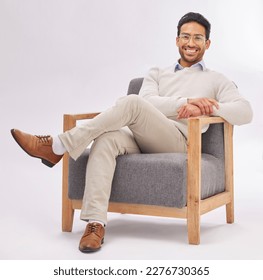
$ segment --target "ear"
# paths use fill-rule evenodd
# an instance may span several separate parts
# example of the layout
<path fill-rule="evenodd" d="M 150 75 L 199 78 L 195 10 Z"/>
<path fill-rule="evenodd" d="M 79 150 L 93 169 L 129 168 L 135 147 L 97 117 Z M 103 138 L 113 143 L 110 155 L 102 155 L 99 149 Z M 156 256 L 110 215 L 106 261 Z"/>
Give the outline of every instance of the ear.
<path fill-rule="evenodd" d="M 176 45 L 178 48 L 179 44 L 179 37 L 176 37 Z"/>
<path fill-rule="evenodd" d="M 205 44 L 206 45 L 206 49 L 209 49 L 211 43 L 212 42 L 208 39 Z"/>

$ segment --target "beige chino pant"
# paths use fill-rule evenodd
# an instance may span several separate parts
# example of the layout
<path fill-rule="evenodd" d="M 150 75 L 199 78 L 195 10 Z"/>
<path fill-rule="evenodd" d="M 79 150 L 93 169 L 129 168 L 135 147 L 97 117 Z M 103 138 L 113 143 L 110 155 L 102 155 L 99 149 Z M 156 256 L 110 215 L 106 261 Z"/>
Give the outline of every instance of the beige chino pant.
<path fill-rule="evenodd" d="M 139 96 L 135 95 L 129 95 L 119 99 L 115 106 L 100 114 L 93 119 L 86 122 L 86 124 L 72 129 L 59 136 L 65 147 L 72 158 L 76 160 L 84 151 L 90 143 L 94 140 L 91 148 L 86 171 L 86 182 L 80 218 L 84 220 L 92 219 L 107 223 L 107 210 L 116 163 L 116 157 L 123 154 L 142 153 L 158 153 L 181 152 L 186 152 L 187 147 L 185 138 L 176 126 L 174 121 L 170 120 L 152 105 Z"/>

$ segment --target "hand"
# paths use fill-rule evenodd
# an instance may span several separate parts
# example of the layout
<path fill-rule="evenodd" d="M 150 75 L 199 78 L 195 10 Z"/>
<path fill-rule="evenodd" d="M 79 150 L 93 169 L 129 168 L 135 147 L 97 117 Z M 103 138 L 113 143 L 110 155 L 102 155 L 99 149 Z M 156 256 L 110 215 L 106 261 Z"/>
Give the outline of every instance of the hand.
<path fill-rule="evenodd" d="M 215 106 L 218 110 L 219 106 L 216 100 L 211 98 L 196 98 L 194 99 L 188 99 L 188 104 L 191 104 L 196 106 L 199 107 L 202 113 L 202 115 L 211 115 L 213 112 L 213 106 Z"/>
<path fill-rule="evenodd" d="M 178 113 L 177 118 L 177 119 L 181 119 L 185 118 L 201 116 L 203 114 L 198 106 L 187 103 L 179 108 L 177 112 Z"/>

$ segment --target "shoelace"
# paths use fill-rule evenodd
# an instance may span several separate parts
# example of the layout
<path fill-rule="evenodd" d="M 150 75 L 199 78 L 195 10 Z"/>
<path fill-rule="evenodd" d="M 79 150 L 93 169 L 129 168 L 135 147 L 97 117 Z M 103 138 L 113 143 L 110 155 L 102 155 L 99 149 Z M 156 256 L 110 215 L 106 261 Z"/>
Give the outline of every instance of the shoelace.
<path fill-rule="evenodd" d="M 49 140 L 50 136 L 50 135 L 41 136 L 37 135 L 34 135 L 39 139 L 37 140 L 41 143 L 49 143 L 50 142 L 50 138 Z"/>
<path fill-rule="evenodd" d="M 95 224 L 89 223 L 91 224 L 88 224 L 87 230 L 85 236 L 89 235 L 89 234 L 93 233 L 97 234 L 99 229 L 99 224 Z"/>

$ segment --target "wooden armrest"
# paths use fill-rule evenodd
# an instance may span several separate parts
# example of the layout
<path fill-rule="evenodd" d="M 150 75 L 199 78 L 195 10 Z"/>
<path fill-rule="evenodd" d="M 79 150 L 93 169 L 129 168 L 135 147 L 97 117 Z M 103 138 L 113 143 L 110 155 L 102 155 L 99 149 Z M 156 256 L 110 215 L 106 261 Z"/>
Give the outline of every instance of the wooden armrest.
<path fill-rule="evenodd" d="M 64 132 L 71 129 L 72 128 L 76 126 L 76 122 L 79 120 L 91 119 L 101 113 L 97 112 L 94 112 L 96 113 L 92 113 L 76 114 L 64 114 L 64 124 L 63 126 Z"/>
<path fill-rule="evenodd" d="M 193 117 L 188 119 L 188 122 L 195 121 L 193 120 L 197 120 L 199 121 L 201 125 L 207 124 L 220 123 L 224 123 L 228 122 L 221 117 L 217 117 L 205 116 L 200 116 L 198 117 Z"/>
<path fill-rule="evenodd" d="M 201 186 L 201 159 L 202 135 L 201 130 L 203 124 L 209 124 L 224 123 L 224 142 L 225 164 L 225 190 L 233 193 L 233 130 L 233 126 L 221 117 L 207 117 L 202 117 L 188 118 L 188 146 L 187 177 L 187 183 L 188 209 L 191 208 L 200 213 Z M 195 219 L 193 216 L 191 219 Z"/>
<path fill-rule="evenodd" d="M 71 118 L 75 120 L 80 120 L 89 119 L 93 118 L 101 112 L 92 112 L 94 113 L 90 113 L 76 114 L 65 114 L 64 117 L 67 116 L 65 117 Z"/>
<path fill-rule="evenodd" d="M 227 131 L 231 125 L 226 121 L 223 118 L 219 117 L 199 116 L 201 117 L 197 117 L 189 118 L 188 121 L 188 143 L 187 141 L 188 147 L 188 159 L 192 160 L 194 161 L 193 166 L 199 166 L 201 158 L 201 149 L 202 145 L 201 141 L 202 137 L 201 138 L 202 132 L 201 134 L 203 125 L 220 123 L 224 123 L 224 132 L 228 135 Z M 226 135 L 225 137 L 225 142 L 226 140 Z"/>
<path fill-rule="evenodd" d="M 229 197 L 229 201 L 233 201 L 233 126 L 221 117 L 211 117 L 201 116 L 203 117 L 189 118 L 188 121 L 188 139 L 187 181 L 187 219 L 188 225 L 189 243 L 194 244 L 200 244 L 200 225 L 201 203 L 201 176 L 202 130 L 202 125 L 221 123 L 224 123 L 224 145 L 225 177 L 225 193 Z M 233 203 L 228 203 L 226 206 L 228 210 L 227 219 L 228 222 L 233 222 L 234 213 L 233 210 Z M 222 201 L 219 204 L 217 200 L 218 205 L 222 205 Z"/>

